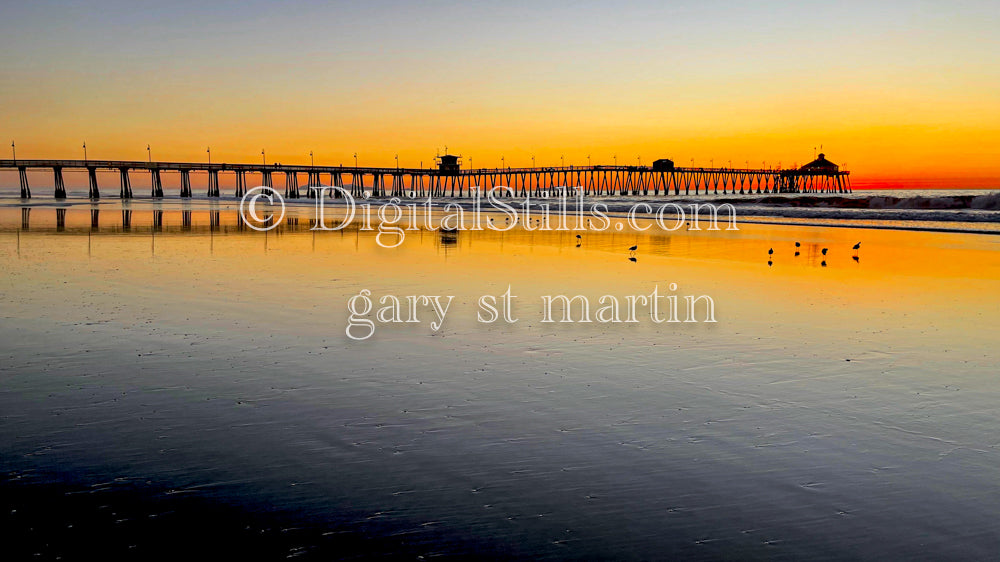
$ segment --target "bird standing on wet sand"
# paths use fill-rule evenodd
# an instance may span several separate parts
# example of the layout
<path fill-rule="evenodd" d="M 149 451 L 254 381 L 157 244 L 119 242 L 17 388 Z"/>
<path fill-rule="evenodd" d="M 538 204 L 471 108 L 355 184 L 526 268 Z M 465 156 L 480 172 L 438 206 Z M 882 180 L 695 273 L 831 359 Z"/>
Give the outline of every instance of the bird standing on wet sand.
<path fill-rule="evenodd" d="M 636 252 L 638 247 L 637 245 L 633 245 L 633 246 L 629 248 L 629 251 L 634 253 L 635 252 Z"/>
<path fill-rule="evenodd" d="M 828 251 L 828 248 L 823 248 L 821 251 L 822 255 L 826 255 Z"/>
<path fill-rule="evenodd" d="M 773 248 L 770 248 L 768 251 L 768 255 L 770 256 L 774 254 L 774 252 Z"/>
<path fill-rule="evenodd" d="M 795 242 L 795 247 L 797 247 L 797 248 L 801 246 L 800 242 Z"/>
<path fill-rule="evenodd" d="M 861 245 L 861 242 L 859 242 L 853 246 L 853 250 L 855 250 L 855 253 L 856 255 L 859 250 Z"/>

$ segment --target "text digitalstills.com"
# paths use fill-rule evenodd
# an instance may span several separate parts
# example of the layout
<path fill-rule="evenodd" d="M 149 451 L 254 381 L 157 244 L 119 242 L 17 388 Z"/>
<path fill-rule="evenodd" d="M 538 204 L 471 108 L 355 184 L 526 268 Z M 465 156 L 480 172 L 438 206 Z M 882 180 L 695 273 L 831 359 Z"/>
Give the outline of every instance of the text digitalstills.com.
<path fill-rule="evenodd" d="M 362 231 L 377 231 L 376 241 L 381 247 L 392 248 L 401 245 L 405 239 L 406 232 L 415 230 L 474 231 L 490 230 L 504 232 L 520 227 L 526 230 L 595 232 L 630 229 L 639 233 L 654 228 L 669 232 L 684 228 L 688 230 L 721 230 L 718 223 L 720 211 L 725 213 L 726 230 L 736 230 L 736 209 L 732 204 L 690 203 L 686 207 L 674 202 L 660 203 L 634 202 L 623 213 L 612 213 L 605 203 L 585 201 L 581 188 L 551 190 L 540 195 L 513 199 L 514 192 L 510 187 L 497 186 L 483 193 L 478 189 L 471 190 L 471 196 L 463 203 L 452 201 L 436 205 L 431 197 L 419 200 L 394 197 L 377 204 L 367 201 L 359 202 L 344 188 L 333 186 L 315 187 L 313 231 L 339 231 L 356 222 Z M 240 203 L 241 220 L 250 228 L 260 231 L 268 231 L 280 225 L 285 216 L 286 209 L 283 197 L 271 187 L 259 186 L 247 191 Z"/>

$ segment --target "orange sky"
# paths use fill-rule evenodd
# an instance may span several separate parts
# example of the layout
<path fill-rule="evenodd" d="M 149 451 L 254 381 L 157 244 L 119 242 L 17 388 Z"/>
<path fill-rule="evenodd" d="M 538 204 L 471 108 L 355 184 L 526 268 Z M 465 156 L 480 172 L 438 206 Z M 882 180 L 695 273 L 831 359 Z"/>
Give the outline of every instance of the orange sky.
<path fill-rule="evenodd" d="M 505 8 L 443 3 L 418 7 L 386 1 L 357 6 L 298 3 L 288 9 L 252 2 L 203 8 L 185 2 L 141 10 L 109 2 L 105 12 L 43 4 L 5 8 L 0 43 L 9 60 L 0 71 L 0 134 L 15 140 L 20 158 L 81 157 L 84 140 L 91 158 L 145 159 L 148 143 L 156 160 L 203 160 L 210 145 L 214 161 L 258 161 L 263 147 L 269 162 L 307 163 L 312 150 L 318 164 L 352 163 L 356 151 L 361 165 L 394 165 L 397 153 L 402 166 L 429 165 L 437 150 L 460 153 L 475 166 L 530 165 L 532 154 L 539 165 L 578 164 L 644 161 L 668 156 L 682 165 L 772 165 L 805 164 L 821 143 L 830 159 L 852 170 L 855 187 L 1000 187 L 1000 48 L 995 31 L 1000 9 L 989 3 L 968 2 L 959 12 L 945 3 L 888 2 L 881 5 L 765 2 L 728 4 L 635 2 L 622 5 L 593 3 L 543 7 L 514 3 Z"/>

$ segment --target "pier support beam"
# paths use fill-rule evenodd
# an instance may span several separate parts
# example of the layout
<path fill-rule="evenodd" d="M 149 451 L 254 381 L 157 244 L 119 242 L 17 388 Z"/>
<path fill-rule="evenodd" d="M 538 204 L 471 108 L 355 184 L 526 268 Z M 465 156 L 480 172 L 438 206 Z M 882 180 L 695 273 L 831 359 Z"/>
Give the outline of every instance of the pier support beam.
<path fill-rule="evenodd" d="M 364 178 L 362 174 L 357 172 L 352 172 L 352 184 L 351 195 L 355 197 L 362 197 L 364 193 Z"/>
<path fill-rule="evenodd" d="M 129 176 L 129 169 L 124 167 L 119 169 L 120 171 L 120 199 L 130 199 L 134 196 L 131 188 Z"/>
<path fill-rule="evenodd" d="M 163 198 L 163 191 L 161 178 L 159 169 L 152 169 L 151 172 L 151 196 L 154 198 Z"/>
<path fill-rule="evenodd" d="M 88 182 L 89 184 L 88 195 L 91 200 L 96 200 L 100 199 L 100 195 L 97 177 L 96 172 L 96 168 L 88 167 Z"/>
<path fill-rule="evenodd" d="M 190 170 L 181 170 L 181 187 L 180 196 L 183 198 L 189 198 L 193 196 L 190 179 Z"/>
<path fill-rule="evenodd" d="M 404 181 L 402 173 L 393 173 L 392 177 L 391 196 L 398 197 L 404 197 Z"/>
<path fill-rule="evenodd" d="M 246 176 L 244 171 L 236 171 L 236 191 L 235 196 L 241 198 L 246 194 L 247 187 L 246 186 Z"/>
<path fill-rule="evenodd" d="M 296 172 L 285 172 L 285 197 L 288 199 L 296 199 L 300 197 L 299 192 L 298 181 Z"/>
<path fill-rule="evenodd" d="M 25 167 L 18 167 L 20 184 L 20 198 L 31 198 L 31 193 L 29 185 Z"/>
<path fill-rule="evenodd" d="M 331 185 L 343 189 L 343 179 L 342 172 L 331 173 Z M 341 198 L 341 192 L 333 189 L 332 194 L 332 198 Z"/>
<path fill-rule="evenodd" d="M 312 171 L 308 173 L 307 188 L 307 198 L 316 198 L 317 192 L 317 188 L 321 185 L 320 174 L 319 172 L 312 172 Z"/>
<path fill-rule="evenodd" d="M 208 170 L 208 186 L 207 197 L 220 197 L 219 178 L 218 174 L 218 170 Z"/>
<path fill-rule="evenodd" d="M 67 196 L 61 167 L 53 167 L 54 183 L 54 197 L 57 199 L 65 199 Z"/>

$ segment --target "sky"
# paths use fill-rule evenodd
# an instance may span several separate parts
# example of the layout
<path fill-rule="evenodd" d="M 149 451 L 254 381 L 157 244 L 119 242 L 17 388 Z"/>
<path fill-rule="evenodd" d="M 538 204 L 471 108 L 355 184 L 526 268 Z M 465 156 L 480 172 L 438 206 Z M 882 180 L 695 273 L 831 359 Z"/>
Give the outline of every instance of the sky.
<path fill-rule="evenodd" d="M 299 163 L 340 164 L 382 165 L 429 166 L 439 150 L 460 154 L 475 167 L 536 164 L 637 163 L 667 156 L 681 165 L 802 165 L 821 147 L 829 159 L 850 169 L 855 187 L 1000 187 L 1000 7 L 999 1 L 904 2 L 654 1 L 628 2 L 186 2 L 0 2 L 0 136 L 16 141 L 18 158 L 82 158 L 84 141 L 90 158 L 146 160 L 148 144 L 154 160 L 203 161 L 210 146 L 213 161 L 259 162 L 264 148 L 268 162 Z"/>

